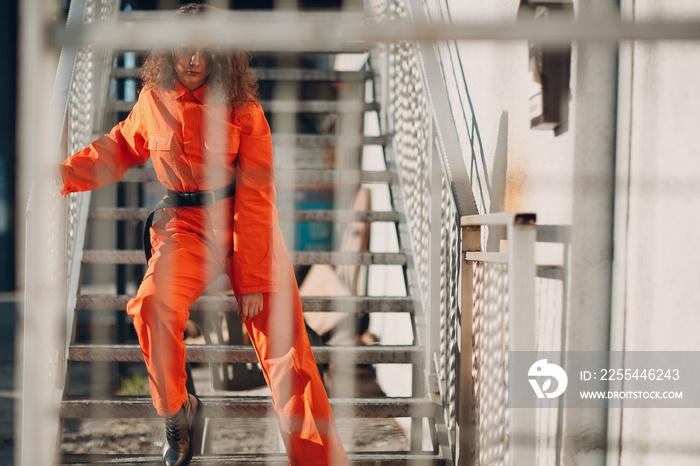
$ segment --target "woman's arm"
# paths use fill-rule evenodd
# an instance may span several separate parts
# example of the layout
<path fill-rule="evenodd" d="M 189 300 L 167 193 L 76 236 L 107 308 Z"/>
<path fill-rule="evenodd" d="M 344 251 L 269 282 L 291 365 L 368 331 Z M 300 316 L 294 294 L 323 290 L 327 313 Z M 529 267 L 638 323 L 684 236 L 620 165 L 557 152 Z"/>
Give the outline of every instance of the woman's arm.
<path fill-rule="evenodd" d="M 59 167 L 63 180 L 63 188 L 61 193 L 64 197 L 71 192 L 92 190 L 118 180 L 131 167 L 144 164 L 149 159 L 149 152 L 145 146 L 141 108 L 141 97 L 127 118 L 112 129 L 110 133 L 103 136 L 65 160 Z"/>
<path fill-rule="evenodd" d="M 261 107 L 256 103 L 246 114 L 240 117 L 242 125 L 236 174 L 236 189 L 234 205 L 234 237 L 233 274 L 232 281 L 237 295 L 259 292 L 277 291 L 278 285 L 279 266 L 276 258 L 280 241 L 276 233 L 279 229 L 275 204 L 275 181 L 272 145 L 270 130 Z"/>

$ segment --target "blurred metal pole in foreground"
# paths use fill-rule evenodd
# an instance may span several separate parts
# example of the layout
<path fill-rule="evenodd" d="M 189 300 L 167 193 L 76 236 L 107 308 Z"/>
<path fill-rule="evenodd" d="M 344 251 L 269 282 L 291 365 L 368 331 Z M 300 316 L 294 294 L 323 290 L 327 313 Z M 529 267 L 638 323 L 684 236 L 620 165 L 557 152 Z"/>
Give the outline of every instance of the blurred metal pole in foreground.
<path fill-rule="evenodd" d="M 60 111 L 64 100 L 57 93 L 52 100 L 52 90 L 65 88 L 71 75 L 57 76 L 58 48 L 48 46 L 47 28 L 55 14 L 53 1 L 25 0 L 19 3 L 20 68 L 18 154 L 21 200 L 29 198 L 26 223 L 25 298 L 23 320 L 24 333 L 21 350 L 23 364 L 22 377 L 21 426 L 17 429 L 20 434 L 16 464 L 46 465 L 54 462 L 60 408 L 65 337 L 64 295 L 65 291 L 65 225 L 64 205 L 53 183 L 59 138 Z"/>

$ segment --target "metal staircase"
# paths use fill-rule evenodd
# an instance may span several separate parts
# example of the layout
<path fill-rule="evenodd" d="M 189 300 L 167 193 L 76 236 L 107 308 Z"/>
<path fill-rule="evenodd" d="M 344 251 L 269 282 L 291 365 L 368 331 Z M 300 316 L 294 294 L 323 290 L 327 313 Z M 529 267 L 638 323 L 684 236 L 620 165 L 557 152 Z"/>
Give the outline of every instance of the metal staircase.
<path fill-rule="evenodd" d="M 373 74 L 368 61 L 362 69 L 351 71 L 299 67 L 301 56 L 272 54 L 254 58 L 253 70 L 261 82 L 262 103 L 272 127 L 276 159 L 280 220 L 295 267 L 323 264 L 360 267 L 393 265 L 402 267 L 407 296 L 303 296 L 304 313 L 337 312 L 360 316 L 382 313 L 403 313 L 409 315 L 413 332 L 411 345 L 382 345 L 366 346 L 314 344 L 316 363 L 352 367 L 359 365 L 399 364 L 412 366 L 412 395 L 408 397 L 359 398 L 331 396 L 331 404 L 338 421 L 349 418 L 412 418 L 408 451 L 358 451 L 353 444 L 345 444 L 352 465 L 452 464 L 439 453 L 437 433 L 443 407 L 427 394 L 425 377 L 426 351 L 421 348 L 420 325 L 425 319 L 419 297 L 413 296 L 416 274 L 395 163 L 391 158 L 390 135 L 364 135 L 364 116 L 380 110 L 380 105 L 373 97 Z M 82 253 L 81 279 L 75 305 L 74 330 L 67 353 L 66 390 L 59 414 L 64 425 L 75 419 L 104 418 L 151 418 L 156 416 L 149 397 L 114 395 L 115 375 L 125 364 L 142 362 L 141 350 L 129 334 L 129 324 L 124 310 L 139 281 L 145 260 L 139 241 L 142 224 L 159 195 L 154 171 L 147 167 L 130 170 L 117 184 L 94 194 L 88 217 L 88 240 Z M 339 251 L 338 233 L 351 222 L 393 223 L 400 251 Z M 221 391 L 202 397 L 206 418 L 263 418 L 271 414 L 270 397 Z M 252 347 L 233 337 L 230 344 L 188 345 L 187 358 L 190 364 L 231 364 L 246 368 L 257 362 Z M 160 457 L 135 451 L 128 454 L 61 454 L 60 464 L 157 464 Z M 390 191 L 393 211 L 349 210 L 349 201 L 359 185 L 380 184 Z M 328 250 L 295 250 L 294 234 L 300 224 L 331 224 L 337 235 Z M 193 464 L 287 464 L 285 453 L 251 454 L 213 454 L 206 452 L 193 460 Z M 231 295 L 214 294 L 202 296 L 191 309 L 194 320 L 204 321 L 202 315 L 216 315 L 223 311 L 235 317 L 236 301 Z M 301 189 L 331 190 L 334 204 L 329 208 L 305 209 L 294 201 Z M 113 116 L 106 118 L 105 127 L 112 125 L 134 105 L 113 92 L 104 109 Z M 289 99 L 308 85 L 343 89 L 331 98 Z M 364 170 L 362 157 L 367 146 L 379 147 L 384 156 L 384 171 Z M 94 380 L 103 377 L 100 390 L 72 390 L 70 377 L 81 372 Z M 115 66 L 110 77 L 119 85 L 138 76 L 138 69 Z M 95 277 L 113 277 L 113 286 L 97 286 Z M 423 451 L 424 437 L 432 439 L 434 449 Z M 307 124 L 309 116 L 328 131 L 321 134 L 318 124 Z M 289 127 L 301 128 L 305 133 L 288 133 Z M 425 418 L 429 428 L 422 432 Z"/>

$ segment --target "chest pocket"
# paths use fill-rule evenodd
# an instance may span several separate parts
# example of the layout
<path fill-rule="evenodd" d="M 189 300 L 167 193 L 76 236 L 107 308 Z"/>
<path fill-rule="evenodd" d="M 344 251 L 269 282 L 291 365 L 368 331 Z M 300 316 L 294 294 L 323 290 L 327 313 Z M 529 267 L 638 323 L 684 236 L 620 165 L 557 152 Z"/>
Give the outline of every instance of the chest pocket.
<path fill-rule="evenodd" d="M 232 130 L 232 132 L 213 135 L 210 137 L 205 137 L 204 144 L 205 150 L 210 153 L 229 154 L 237 155 L 240 143 L 240 128 L 238 131 Z"/>
<path fill-rule="evenodd" d="M 151 134 L 150 134 L 147 141 L 146 148 L 151 151 L 165 151 L 170 152 L 173 140 L 173 132 L 156 132 Z"/>

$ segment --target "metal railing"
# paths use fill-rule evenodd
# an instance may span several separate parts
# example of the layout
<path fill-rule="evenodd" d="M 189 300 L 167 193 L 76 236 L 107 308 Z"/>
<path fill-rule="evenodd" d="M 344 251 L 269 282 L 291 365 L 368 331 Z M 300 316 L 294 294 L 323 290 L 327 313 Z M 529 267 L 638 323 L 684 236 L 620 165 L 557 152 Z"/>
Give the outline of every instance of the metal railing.
<path fill-rule="evenodd" d="M 407 221 L 404 242 L 410 242 L 415 273 L 411 296 L 420 303 L 417 324 L 428 377 L 421 381 L 443 407 L 433 427 L 433 445 L 448 461 L 456 459 L 458 454 L 460 415 L 460 363 L 461 331 L 460 298 L 461 288 L 460 233 L 459 216 L 476 212 L 454 126 L 442 120 L 448 110 L 444 89 L 430 95 L 428 85 L 444 85 L 442 78 L 431 73 L 440 73 L 433 65 L 437 57 L 429 47 L 422 49 L 418 43 L 405 41 L 379 45 L 373 56 L 373 68 L 378 71 L 377 87 L 382 107 L 382 131 L 392 135 L 391 161 L 395 162 L 405 203 L 403 208 Z M 413 14 L 408 3 L 401 0 L 374 0 L 366 2 L 368 10 L 377 21 L 409 21 Z"/>
<path fill-rule="evenodd" d="M 532 440 L 535 435 L 534 409 L 508 410 L 508 351 L 535 351 L 535 288 L 536 268 L 535 264 L 536 218 L 531 214 L 502 213 L 462 217 L 464 262 L 462 270 L 462 312 L 457 326 L 461 328 L 461 350 L 456 357 L 459 361 L 460 379 L 456 441 L 463 450 L 456 448 L 456 464 L 493 465 L 534 465 L 536 452 Z M 486 251 L 484 246 L 485 228 L 505 227 L 507 232 L 507 252 Z"/>
<path fill-rule="evenodd" d="M 515 40 L 532 39 L 568 42 L 573 39 L 614 41 L 638 38 L 698 38 L 698 30 L 695 24 L 624 27 L 633 25 L 613 22 L 590 29 L 591 23 L 569 24 L 566 30 L 523 24 L 448 25 L 423 23 L 418 28 L 402 27 L 400 22 L 425 13 L 409 6 L 422 0 L 365 0 L 369 11 L 379 20 L 393 21 L 392 27 L 363 26 L 329 43 L 328 47 L 347 46 L 360 38 L 377 42 L 382 109 L 382 130 L 393 135 L 393 155 L 407 203 L 404 209 L 414 260 L 413 295 L 422 306 L 420 343 L 425 353 L 428 373 L 437 381 L 436 387 L 426 384 L 428 390 L 439 389 L 450 454 L 458 464 L 472 460 L 477 464 L 508 464 L 518 457 L 517 465 L 529 463 L 530 453 L 512 439 L 519 429 L 531 433 L 531 415 L 508 417 L 505 378 L 508 349 L 535 349 L 534 315 L 535 269 L 533 254 L 535 235 L 534 218 L 512 214 L 461 217 L 477 211 L 461 150 L 467 135 L 472 148 L 481 149 L 473 112 L 461 102 L 463 133 L 444 123 L 450 102 L 439 93 L 428 93 L 426 81 L 461 88 L 458 76 L 452 85 L 441 76 L 452 70 L 445 65 L 451 43 L 442 43 L 436 52 L 413 41 L 381 42 L 404 38 L 416 40 L 470 39 L 481 40 Z M 62 131 L 71 152 L 89 143 L 95 114 L 92 84 L 98 67 L 90 45 L 72 49 L 70 44 L 89 42 L 130 46 L 144 37 L 122 33 L 131 25 L 122 24 L 100 31 L 100 36 L 72 34 L 80 29 L 54 31 L 56 37 L 43 37 L 49 33 L 45 14 L 27 32 L 35 42 L 24 55 L 27 63 L 41 63 L 44 44 L 63 41 L 65 58 L 60 62 L 58 76 L 75 69 L 65 101 L 71 104 Z M 25 391 L 36 387 L 37 380 L 27 378 L 45 366 L 37 361 L 50 360 L 54 368 L 62 367 L 52 339 L 44 340 L 37 312 L 54 297 L 34 291 L 46 287 L 46 273 L 32 275 L 32 271 L 48 268 L 41 249 L 31 255 L 38 263 L 28 265 L 25 328 Z M 87 195 L 72 195 L 68 200 L 67 255 L 68 307 L 74 298 L 87 199 Z M 325 25 L 321 33 L 299 26 L 278 34 L 249 34 L 249 38 L 266 37 L 270 42 L 256 43 L 261 49 L 276 47 L 284 43 L 300 47 L 292 38 L 316 34 L 312 41 L 317 44 L 332 36 L 335 24 Z M 88 23 L 99 17 L 105 20 L 113 11 L 114 0 L 73 0 L 70 15 Z M 508 227 L 508 253 L 482 252 L 483 228 L 496 225 Z M 53 411 L 41 412 L 42 406 L 24 403 L 23 438 L 36 438 L 46 446 L 48 437 L 37 435 L 36 426 Z M 27 95 L 23 99 L 25 113 L 20 125 L 26 133 L 45 124 L 48 117 L 36 122 L 38 112 Z M 29 216 L 28 231 L 62 231 L 48 218 Z M 23 461 L 27 464 L 48 464 L 42 450 L 23 445 Z M 47 144 L 31 143 L 33 135 L 24 135 L 24 155 L 42 154 Z M 231 34 L 246 34 L 241 29 L 222 23 Z M 41 394 L 25 393 L 25 400 L 44 400 Z M 210 38 L 224 29 L 210 28 L 205 36 Z M 234 44 L 240 38 L 230 35 L 220 39 Z M 45 189 L 33 195 L 35 200 L 47 198 Z M 441 10 L 434 0 L 429 11 L 434 15 Z M 137 45 L 156 43 L 152 34 Z M 171 35 L 162 41 L 171 44 L 180 39 Z M 42 203 L 35 212 L 51 211 Z M 38 71 L 52 72 L 50 63 Z M 148 24 L 134 28 L 146 31 Z"/>
<path fill-rule="evenodd" d="M 534 215 L 510 214 L 466 215 L 477 213 L 477 207 L 472 192 L 472 182 L 478 181 L 478 167 L 470 166 L 471 174 L 464 164 L 463 154 L 471 152 L 473 164 L 483 152 L 476 121 L 460 63 L 454 61 L 454 41 L 435 45 L 404 42 L 380 44 L 374 55 L 373 66 L 379 73 L 377 86 L 383 106 L 382 129 L 392 135 L 392 152 L 406 204 L 405 212 L 416 274 L 413 296 L 420 301 L 425 328 L 421 335 L 428 377 L 428 391 L 434 393 L 442 407 L 442 418 L 436 420 L 433 446 L 456 464 L 484 465 L 535 464 L 536 452 L 531 441 L 535 433 L 534 410 L 524 410 L 512 415 L 507 407 L 507 355 L 509 350 L 535 350 L 535 313 L 536 269 L 534 259 L 536 229 Z M 411 1 L 367 1 L 368 9 L 378 21 L 427 20 Z M 488 227 L 507 230 L 508 253 L 486 251 Z M 427 5 L 430 16 L 449 15 L 445 5 L 438 1 Z M 450 103 L 448 95 L 462 100 Z M 481 212 L 486 204 L 481 199 Z"/>
<path fill-rule="evenodd" d="M 24 154 L 34 163 L 33 178 L 23 182 L 30 190 L 26 221 L 28 251 L 25 264 L 25 311 L 23 365 L 23 392 L 21 435 L 22 443 L 19 455 L 23 464 L 50 464 L 53 460 L 55 442 L 60 426 L 58 412 L 60 402 L 63 397 L 68 340 L 72 334 L 74 312 L 80 272 L 80 267 L 90 195 L 86 193 L 71 194 L 64 202 L 50 181 L 54 176 L 56 162 L 90 143 L 93 132 L 93 120 L 100 111 L 93 94 L 97 68 L 104 56 L 94 53 L 90 45 L 62 47 L 57 62 L 53 62 L 51 54 L 43 53 L 40 39 L 25 48 L 25 60 L 22 71 L 23 79 L 38 80 L 42 75 L 55 76 L 48 110 L 39 111 L 43 103 L 34 104 L 36 96 L 22 96 L 24 108 L 20 139 Z M 77 0 L 72 2 L 66 23 L 70 26 L 80 23 L 87 25 L 109 20 L 118 8 L 118 0 Z M 38 81 L 33 88 L 29 81 L 24 83 L 24 89 L 39 96 L 48 91 Z M 34 10 L 28 13 L 38 24 L 44 18 Z M 36 139 L 36 129 L 42 129 L 42 138 Z"/>
<path fill-rule="evenodd" d="M 373 55 L 373 68 L 378 71 L 376 90 L 382 105 L 382 131 L 393 136 L 390 162 L 395 163 L 405 204 L 402 209 L 407 219 L 403 236 L 404 248 L 410 242 L 414 278 L 409 276 L 412 297 L 419 303 L 416 314 L 418 333 L 428 377 L 413 384 L 423 384 L 428 394 L 432 393 L 444 409 L 432 425 L 433 445 L 448 461 L 455 458 L 459 405 L 458 347 L 460 315 L 460 234 L 459 217 L 464 210 L 468 213 L 475 212 L 470 190 L 464 191 L 465 184 L 459 184 L 459 177 L 466 176 L 466 170 L 451 166 L 459 163 L 448 159 L 447 154 L 461 158 L 453 128 L 440 124 L 441 117 L 435 111 L 435 102 L 428 93 L 425 59 L 417 43 L 405 41 L 379 45 Z M 409 21 L 411 15 L 408 4 L 402 0 L 374 0 L 366 2 L 368 11 L 378 21 Z M 419 433 L 414 429 L 412 438 Z"/>

